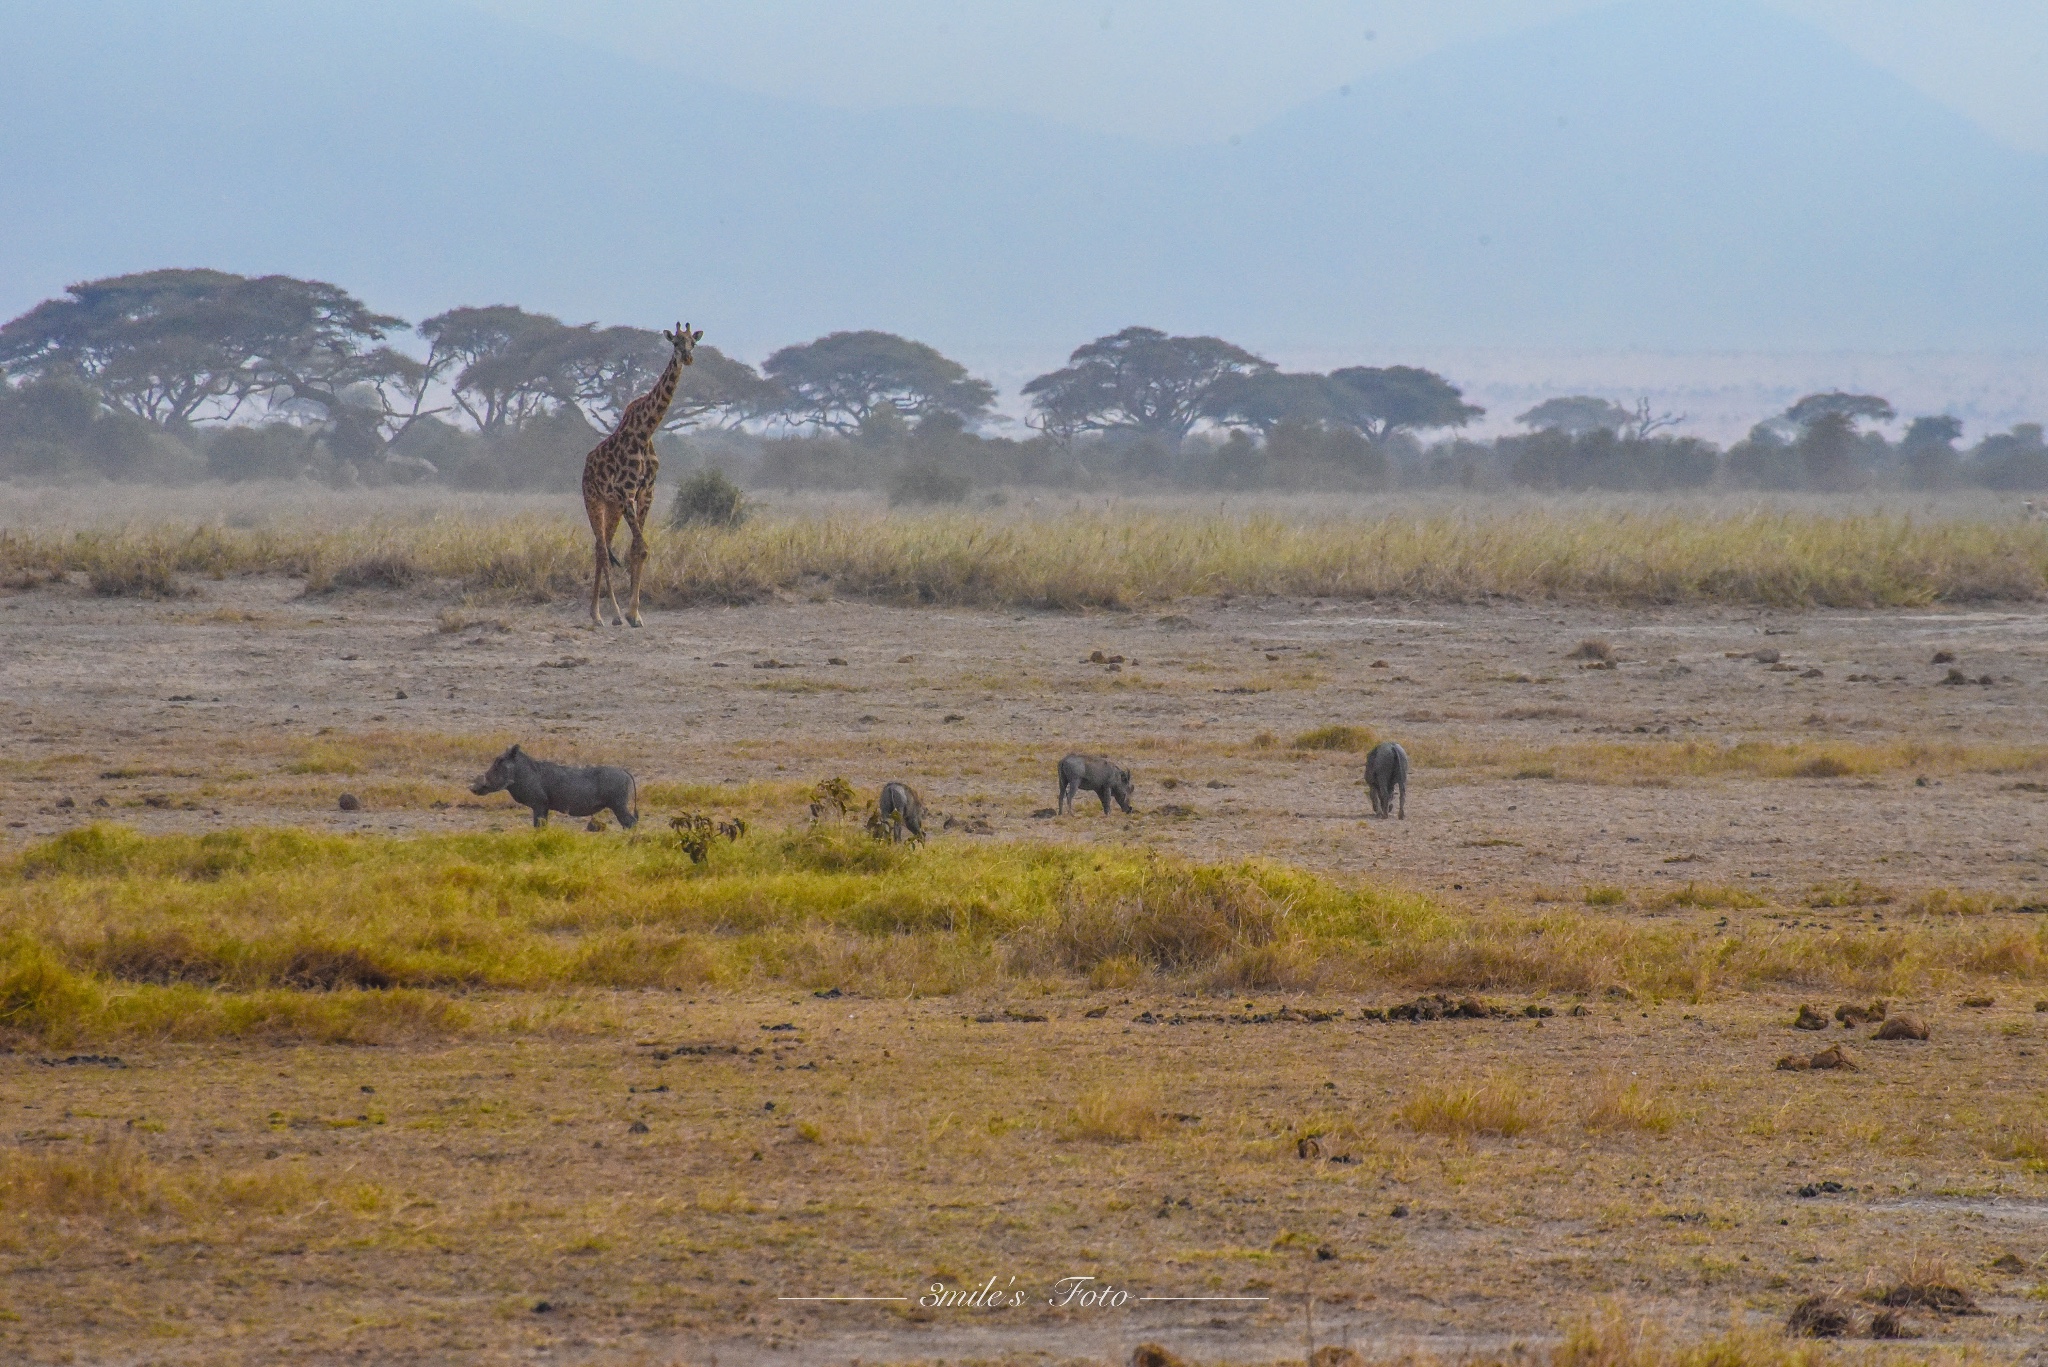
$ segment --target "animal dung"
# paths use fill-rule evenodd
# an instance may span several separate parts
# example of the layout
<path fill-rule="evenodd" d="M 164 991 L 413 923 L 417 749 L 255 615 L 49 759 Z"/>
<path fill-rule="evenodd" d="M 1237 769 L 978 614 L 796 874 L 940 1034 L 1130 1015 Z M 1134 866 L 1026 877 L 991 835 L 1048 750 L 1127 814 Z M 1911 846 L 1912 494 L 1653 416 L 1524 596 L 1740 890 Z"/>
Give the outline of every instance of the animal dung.
<path fill-rule="evenodd" d="M 1365 1367 L 1365 1360 L 1355 1349 L 1336 1345 L 1325 1345 L 1315 1349 L 1308 1359 L 1309 1367 Z M 1335 1261 L 1336 1253 L 1324 1247 L 1317 1250 L 1318 1261 Z"/>
<path fill-rule="evenodd" d="M 1790 1071 L 1860 1071 L 1859 1067 L 1842 1045 L 1837 1044 L 1809 1055 L 1793 1054 L 1780 1059 L 1776 1065 L 1776 1069 Z"/>
<path fill-rule="evenodd" d="M 1130 1358 L 1130 1367 L 1191 1367 L 1186 1361 L 1161 1345 L 1150 1343 L 1137 1345 Z"/>
<path fill-rule="evenodd" d="M 1855 1319 L 1853 1308 L 1846 1302 L 1836 1297 L 1823 1295 L 1810 1297 L 1800 1302 L 1788 1317 L 1787 1332 L 1800 1337 L 1825 1338 L 1841 1337 L 1853 1331 Z"/>
<path fill-rule="evenodd" d="M 1929 1039 L 1929 1028 L 1921 1018 L 1911 1013 L 1901 1013 L 1885 1020 L 1870 1038 L 1881 1041 L 1898 1041 L 1902 1040 L 1925 1041 Z"/>

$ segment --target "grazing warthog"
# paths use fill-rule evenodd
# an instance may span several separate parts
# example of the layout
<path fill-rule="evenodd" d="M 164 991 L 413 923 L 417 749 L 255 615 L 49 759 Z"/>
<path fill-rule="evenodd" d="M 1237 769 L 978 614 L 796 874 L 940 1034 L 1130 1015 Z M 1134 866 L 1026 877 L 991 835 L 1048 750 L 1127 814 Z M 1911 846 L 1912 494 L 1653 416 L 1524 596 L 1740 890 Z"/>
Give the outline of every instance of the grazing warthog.
<path fill-rule="evenodd" d="M 534 759 L 515 744 L 495 759 L 486 773 L 470 787 L 477 796 L 505 790 L 517 802 L 531 809 L 535 828 L 546 826 L 551 811 L 584 818 L 609 808 L 623 829 L 633 827 L 638 821 L 636 783 L 629 771 L 613 766 L 565 766 Z"/>
<path fill-rule="evenodd" d="M 906 828 L 914 840 L 921 841 L 925 838 L 923 826 L 923 807 L 920 795 L 906 783 L 893 781 L 885 784 L 880 791 L 878 809 L 879 817 L 890 826 L 892 843 L 902 841 Z"/>
<path fill-rule="evenodd" d="M 1101 757 L 1077 754 L 1066 755 L 1058 764 L 1058 814 L 1071 814 L 1076 793 L 1083 789 L 1093 792 L 1100 798 L 1105 816 L 1110 812 L 1112 799 L 1128 814 L 1133 811 L 1130 799 L 1133 783 L 1130 770 Z"/>
<path fill-rule="evenodd" d="M 1366 780 L 1375 817 L 1384 819 L 1393 813 L 1397 787 L 1399 794 L 1399 819 L 1405 820 L 1405 799 L 1409 773 L 1409 760 L 1403 747 L 1394 742 L 1381 742 L 1370 751 L 1366 760 Z"/>

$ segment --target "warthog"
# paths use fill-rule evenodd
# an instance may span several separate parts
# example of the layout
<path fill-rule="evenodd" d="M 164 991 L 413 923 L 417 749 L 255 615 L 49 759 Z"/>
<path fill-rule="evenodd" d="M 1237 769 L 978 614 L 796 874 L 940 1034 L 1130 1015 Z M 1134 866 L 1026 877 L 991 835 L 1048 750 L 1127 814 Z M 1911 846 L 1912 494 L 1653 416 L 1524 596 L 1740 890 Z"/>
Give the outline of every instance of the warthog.
<path fill-rule="evenodd" d="M 515 801 L 531 809 L 535 828 L 546 826 L 551 810 L 582 818 L 609 808 L 623 829 L 633 827 L 638 821 L 636 783 L 629 771 L 613 766 L 565 766 L 534 759 L 515 744 L 495 759 L 484 775 L 470 787 L 477 796 L 507 790 Z"/>
<path fill-rule="evenodd" d="M 1057 813 L 1071 814 L 1076 793 L 1083 789 L 1093 792 L 1100 798 L 1105 816 L 1110 812 L 1112 799 L 1128 814 L 1133 811 L 1130 799 L 1133 783 L 1130 770 L 1101 757 L 1076 754 L 1066 755 L 1058 764 L 1058 794 Z"/>
<path fill-rule="evenodd" d="M 1405 819 L 1405 799 L 1409 773 L 1409 760 L 1403 747 L 1394 742 L 1381 742 L 1370 751 L 1366 760 L 1366 778 L 1375 817 L 1383 819 L 1393 814 L 1396 788 L 1399 792 L 1399 819 Z"/>
<path fill-rule="evenodd" d="M 906 829 L 915 840 L 922 841 L 925 837 L 923 826 L 923 807 L 920 795 L 906 783 L 891 781 L 882 786 L 878 803 L 879 817 L 890 826 L 892 842 L 900 842 Z"/>

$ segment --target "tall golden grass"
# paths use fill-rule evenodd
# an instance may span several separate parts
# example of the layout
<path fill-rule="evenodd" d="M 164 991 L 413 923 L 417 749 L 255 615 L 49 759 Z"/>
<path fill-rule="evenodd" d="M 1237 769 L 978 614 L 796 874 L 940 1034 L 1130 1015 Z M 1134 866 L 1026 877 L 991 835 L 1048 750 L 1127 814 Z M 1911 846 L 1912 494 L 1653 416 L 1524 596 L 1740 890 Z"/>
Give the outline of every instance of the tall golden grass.
<path fill-rule="evenodd" d="M 1119 510 L 999 517 L 964 512 L 882 517 L 857 514 L 761 520 L 736 529 L 674 529 L 655 534 L 646 590 L 655 606 L 754 601 L 780 591 L 824 591 L 891 602 L 1122 609 L 1205 595 L 1287 595 L 1345 599 L 1475 601 L 1498 597 L 1631 603 L 1743 602 L 1787 606 L 1893 606 L 1969 600 L 2031 600 L 2048 596 L 2048 528 L 2015 522 L 1793 511 L 1626 511 L 1590 506 L 1582 510 L 1514 509 L 1318 518 Z M 438 579 L 477 596 L 543 601 L 583 591 L 591 568 L 588 531 L 580 522 L 532 515 L 495 521 L 458 517 L 330 530 L 241 530 L 210 526 L 0 535 L 0 573 L 13 581 L 82 572 L 105 593 L 162 596 L 180 591 L 173 578 L 258 572 L 303 575 L 314 592 L 346 587 L 402 588 Z"/>
<path fill-rule="evenodd" d="M 261 1212 L 282 1213 L 305 1208 L 327 1191 L 329 1185 L 292 1166 L 236 1172 L 205 1170 L 183 1172 L 157 1163 L 132 1145 L 116 1141 L 98 1143 L 84 1149 L 38 1153 L 16 1149 L 0 1150 L 0 1214 L 18 1223 L 44 1217 L 80 1216 L 107 1221 L 168 1215 L 191 1219 Z M 376 1190 L 360 1186 L 350 1202 L 360 1207 Z"/>
<path fill-rule="evenodd" d="M 1896 995 L 1981 978 L 2048 980 L 2048 928 L 1957 900 L 1906 909 L 1883 926 L 1787 929 L 1766 918 L 1713 929 L 1569 906 L 1461 911 L 1409 893 L 1252 860 L 1223 868 L 1098 847 L 972 843 L 913 850 L 873 841 L 845 822 L 716 841 L 701 865 L 663 836 L 593 838 L 567 830 L 401 838 L 316 834 L 290 829 L 151 836 L 104 824 L 78 829 L 0 862 L 0 1039 L 61 1045 L 129 1035 L 197 1039 L 232 1036 L 365 1041 L 470 1029 L 474 1017 L 451 993 L 787 983 L 884 995 L 945 994 L 1019 978 L 1119 984 L 1156 974 L 1198 988 L 1356 991 L 1387 988 L 1683 997 L 1788 985 Z"/>

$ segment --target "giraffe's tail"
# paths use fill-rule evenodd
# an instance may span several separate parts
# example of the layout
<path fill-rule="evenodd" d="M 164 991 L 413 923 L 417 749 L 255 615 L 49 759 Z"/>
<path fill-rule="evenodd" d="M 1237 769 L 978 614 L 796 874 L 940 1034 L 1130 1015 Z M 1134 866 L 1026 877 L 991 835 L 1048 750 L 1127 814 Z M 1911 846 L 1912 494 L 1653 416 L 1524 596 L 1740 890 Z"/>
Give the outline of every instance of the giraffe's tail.
<path fill-rule="evenodd" d="M 623 569 L 624 565 L 610 545 L 607 545 L 606 552 L 610 565 L 614 568 Z"/>

